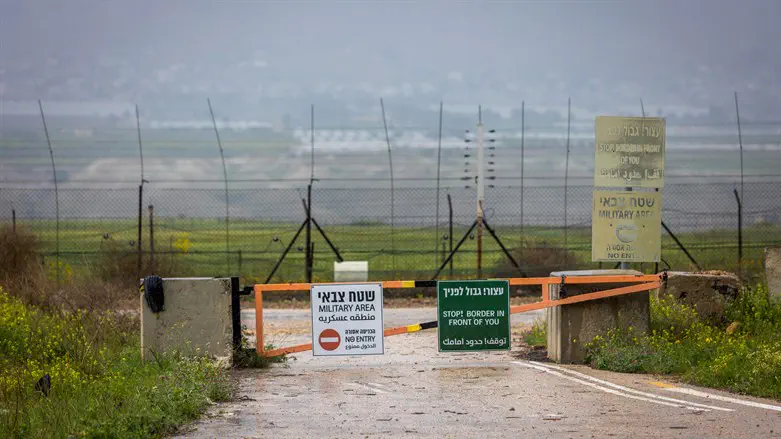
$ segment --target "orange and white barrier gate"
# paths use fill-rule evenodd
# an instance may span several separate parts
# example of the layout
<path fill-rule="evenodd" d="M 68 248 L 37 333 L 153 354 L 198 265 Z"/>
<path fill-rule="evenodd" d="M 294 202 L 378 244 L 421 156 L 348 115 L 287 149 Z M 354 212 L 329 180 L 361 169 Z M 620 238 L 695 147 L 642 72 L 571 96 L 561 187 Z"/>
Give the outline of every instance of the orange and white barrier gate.
<path fill-rule="evenodd" d="M 661 287 L 664 273 L 652 275 L 614 275 L 558 277 L 521 278 L 499 279 L 509 282 L 509 286 L 537 285 L 541 286 L 541 301 L 510 307 L 510 314 L 518 313 L 636 293 L 657 289 Z M 289 283 L 287 284 L 258 284 L 254 285 L 256 318 L 256 350 L 259 355 L 271 357 L 312 350 L 314 345 L 309 343 L 268 350 L 264 350 L 263 319 L 263 294 L 312 290 L 312 286 L 319 287 L 346 285 L 357 285 L 353 283 Z M 554 284 L 568 285 L 573 284 L 606 284 L 627 283 L 631 285 L 554 300 L 550 300 L 548 296 L 549 285 Z M 366 286 L 380 286 L 384 289 L 391 289 L 429 287 L 437 287 L 438 281 L 389 281 L 361 283 Z M 398 335 L 438 327 L 438 321 L 432 321 L 417 324 L 385 329 L 383 331 L 384 336 Z M 329 350 L 334 344 L 338 345 L 339 335 L 324 331 L 318 333 L 320 347 Z M 372 321 L 373 315 L 368 310 L 358 320 Z M 381 307 L 382 299 L 380 295 L 379 302 Z"/>

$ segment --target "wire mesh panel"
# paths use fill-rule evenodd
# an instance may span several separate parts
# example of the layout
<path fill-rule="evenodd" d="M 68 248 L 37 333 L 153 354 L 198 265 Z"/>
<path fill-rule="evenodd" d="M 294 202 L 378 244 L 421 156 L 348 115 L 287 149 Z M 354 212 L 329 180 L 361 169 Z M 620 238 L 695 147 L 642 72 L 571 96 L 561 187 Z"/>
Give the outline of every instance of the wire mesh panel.
<path fill-rule="evenodd" d="M 297 282 L 307 279 L 307 252 L 313 251 L 312 279 L 318 281 L 333 280 L 333 262 L 339 259 L 369 261 L 370 279 L 431 278 L 439 271 L 439 278 L 476 277 L 478 230 L 470 229 L 476 218 L 474 115 L 446 111 L 440 136 L 438 104 L 432 111 L 386 100 L 387 140 L 378 101 L 369 116 L 363 109 L 332 113 L 314 108 L 314 134 L 309 106 L 283 116 L 281 123 L 247 123 L 227 119 L 236 112 L 214 99 L 214 111 L 224 153 L 228 182 L 227 199 L 220 155 L 205 97 L 177 109 L 171 121 L 158 121 L 152 116 L 161 109 L 141 106 L 138 121 L 133 110 L 109 120 L 46 115 L 57 172 L 53 169 L 37 105 L 25 116 L 7 116 L 0 137 L 0 221 L 37 234 L 42 246 L 44 263 L 50 264 L 58 248 L 61 264 L 91 275 L 132 277 L 140 273 L 191 276 L 242 276 L 249 281 Z M 565 163 L 567 117 L 527 104 L 522 133 L 518 108 L 504 116 L 485 108 L 486 146 L 485 220 L 494 233 L 484 230 L 481 260 L 484 276 L 543 275 L 560 268 L 598 268 L 591 260 L 591 222 L 594 156 L 594 120 L 577 118 L 571 122 L 569 163 Z M 717 269 L 761 273 L 764 246 L 781 244 L 781 179 L 776 168 L 780 154 L 779 123 L 743 122 L 743 179 L 737 170 L 741 159 L 733 120 L 725 116 L 717 122 L 668 123 L 665 182 L 662 192 L 663 231 L 661 269 Z M 743 266 L 739 266 L 739 213 L 736 192 L 741 196 L 741 237 Z M 305 206 L 310 182 L 312 214 L 309 222 Z M 654 270 L 656 264 L 632 264 L 635 269 Z M 143 148 L 143 194 L 139 199 Z M 391 192 L 390 157 L 393 163 L 393 196 Z M 55 173 L 60 195 L 54 196 Z"/>
<path fill-rule="evenodd" d="M 168 188 L 148 183 L 144 188 L 142 210 L 142 247 L 145 269 L 180 275 L 216 276 L 241 275 L 263 282 L 278 263 L 272 280 L 280 282 L 305 280 L 307 188 L 242 188 L 230 190 L 230 230 L 226 236 L 224 189 Z M 450 250 L 463 241 L 441 276 L 460 277 L 476 275 L 476 229 L 467 234 L 476 217 L 476 201 L 473 188 L 451 187 L 440 189 L 440 217 L 436 217 L 436 188 L 396 188 L 395 228 L 391 234 L 389 188 L 313 188 L 310 240 L 314 245 L 314 280 L 331 280 L 337 253 L 345 260 L 369 261 L 371 279 L 430 278 L 448 257 Z M 591 260 L 591 186 L 569 187 L 568 246 L 563 249 L 563 186 L 532 186 L 524 188 L 523 229 L 520 216 L 520 186 L 498 186 L 487 190 L 485 221 L 522 268 L 517 271 L 489 231 L 484 231 L 483 264 L 485 275 L 539 274 L 565 267 L 598 267 Z M 663 190 L 663 222 L 695 260 L 691 260 L 669 233 L 663 232 L 662 268 L 689 269 L 695 262 L 705 269 L 738 270 L 738 210 L 734 183 L 686 184 L 668 184 Z M 133 271 L 138 249 L 138 189 L 67 189 L 60 190 L 60 254 L 65 265 L 100 267 L 107 252 L 125 256 L 114 261 L 114 271 Z M 781 244 L 781 182 L 747 182 L 744 187 L 742 244 L 745 264 L 760 269 L 764 245 Z M 54 190 L 46 188 L 0 188 L 0 217 L 9 224 L 14 216 L 17 225 L 38 235 L 47 258 L 55 252 Z"/>

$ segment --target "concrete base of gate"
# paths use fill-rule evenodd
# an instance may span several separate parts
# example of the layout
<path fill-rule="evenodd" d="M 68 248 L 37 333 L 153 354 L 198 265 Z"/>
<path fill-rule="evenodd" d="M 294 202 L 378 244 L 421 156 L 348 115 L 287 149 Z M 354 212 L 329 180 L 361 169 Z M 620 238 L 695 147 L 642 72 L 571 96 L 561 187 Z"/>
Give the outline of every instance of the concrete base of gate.
<path fill-rule="evenodd" d="M 164 310 L 158 313 L 153 313 L 141 292 L 140 298 L 141 312 L 141 348 L 142 358 L 149 361 L 156 353 L 177 352 L 186 356 L 206 356 L 217 360 L 228 367 L 232 362 L 233 343 L 232 298 L 231 278 L 163 278 Z"/>
<path fill-rule="evenodd" d="M 771 300 L 775 302 L 781 302 L 781 247 L 767 247 L 765 250 L 765 272 L 769 295 Z"/>
<path fill-rule="evenodd" d="M 547 325 L 547 346 L 548 358 L 558 363 L 581 363 L 585 361 L 586 351 L 585 346 L 597 335 L 613 328 L 631 328 L 639 333 L 647 333 L 650 329 L 650 298 L 647 291 L 555 307 L 546 309 Z M 551 283 L 548 293 L 551 300 L 631 285 L 626 283 L 565 285 L 565 294 L 561 295 L 561 285 Z M 552 272 L 551 277 L 597 276 L 616 275 L 642 275 L 643 273 L 633 270 L 584 270 L 576 271 Z"/>

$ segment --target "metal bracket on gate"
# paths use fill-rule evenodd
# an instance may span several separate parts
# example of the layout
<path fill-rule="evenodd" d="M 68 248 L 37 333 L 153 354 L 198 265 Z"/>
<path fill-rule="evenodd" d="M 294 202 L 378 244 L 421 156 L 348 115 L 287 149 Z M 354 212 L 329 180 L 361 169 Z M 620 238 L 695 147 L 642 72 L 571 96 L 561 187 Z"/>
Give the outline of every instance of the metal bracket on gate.
<path fill-rule="evenodd" d="M 561 274 L 561 278 L 559 292 L 559 298 L 563 298 L 566 297 L 565 283 L 566 275 Z"/>

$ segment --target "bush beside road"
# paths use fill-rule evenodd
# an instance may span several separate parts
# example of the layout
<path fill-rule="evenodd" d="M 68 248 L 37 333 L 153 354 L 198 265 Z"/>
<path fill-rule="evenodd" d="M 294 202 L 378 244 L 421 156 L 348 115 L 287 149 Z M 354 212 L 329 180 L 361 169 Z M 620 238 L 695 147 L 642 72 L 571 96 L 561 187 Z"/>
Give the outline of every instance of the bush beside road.
<path fill-rule="evenodd" d="M 613 330 L 589 342 L 589 363 L 595 368 L 621 372 L 631 372 L 675 375 L 685 382 L 757 396 L 781 399 L 781 305 L 770 303 L 765 286 L 759 285 L 752 288 L 744 288 L 738 298 L 726 306 L 724 318 L 717 322 L 710 322 L 700 318 L 696 310 L 667 297 L 658 299 L 651 295 L 651 317 L 652 331 L 650 335 L 638 334 L 631 328 Z"/>
<path fill-rule="evenodd" d="M 190 359 L 171 354 L 157 356 L 153 361 L 143 362 L 140 355 L 137 321 L 114 313 L 74 312 L 47 312 L 27 305 L 0 289 L 0 350 L 4 353 L 0 360 L 0 437 L 156 437 L 175 431 L 176 426 L 194 419 L 213 402 L 227 400 L 231 396 L 233 385 L 226 372 L 207 359 Z M 51 385 L 36 386 L 37 381 L 47 374 Z"/>

